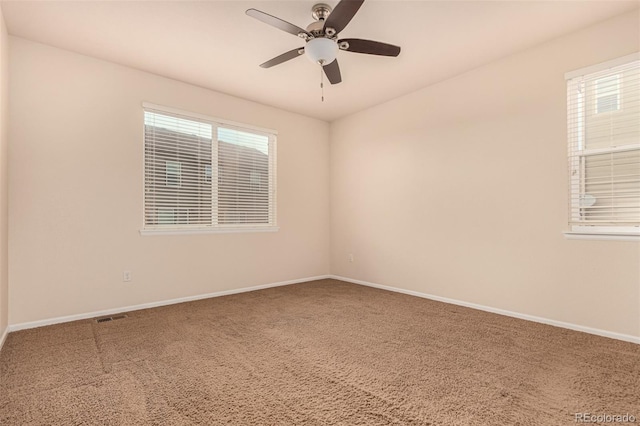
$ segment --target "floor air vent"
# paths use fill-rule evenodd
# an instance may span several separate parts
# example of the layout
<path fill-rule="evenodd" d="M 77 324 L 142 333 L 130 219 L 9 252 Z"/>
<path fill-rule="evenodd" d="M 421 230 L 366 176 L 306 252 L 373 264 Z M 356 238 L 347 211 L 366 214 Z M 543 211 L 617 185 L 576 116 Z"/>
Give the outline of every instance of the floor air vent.
<path fill-rule="evenodd" d="M 122 314 L 118 315 L 107 317 L 98 318 L 95 320 L 97 323 L 101 323 L 106 322 L 117 320 L 127 318 L 127 315 L 125 314 Z"/>

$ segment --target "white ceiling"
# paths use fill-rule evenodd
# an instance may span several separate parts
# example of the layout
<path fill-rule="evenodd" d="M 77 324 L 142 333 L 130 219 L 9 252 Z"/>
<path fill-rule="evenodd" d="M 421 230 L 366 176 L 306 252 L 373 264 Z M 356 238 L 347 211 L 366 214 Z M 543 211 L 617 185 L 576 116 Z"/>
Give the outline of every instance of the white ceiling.
<path fill-rule="evenodd" d="M 305 28 L 311 21 L 311 7 L 319 1 L 2 1 L 2 8 L 9 32 L 14 35 L 147 71 L 232 95 L 330 121 L 391 99 L 564 34 L 637 8 L 640 1 L 399 1 L 367 0 L 340 37 L 372 39 L 402 46 L 400 57 L 392 58 L 340 52 L 338 57 L 344 82 L 333 86 L 325 83 L 325 103 L 320 102 L 320 69 L 303 56 L 269 69 L 260 69 L 259 64 L 284 52 L 303 45 L 303 40 L 244 15 L 247 8 L 256 8 Z M 324 1 L 335 7 L 336 0 Z"/>

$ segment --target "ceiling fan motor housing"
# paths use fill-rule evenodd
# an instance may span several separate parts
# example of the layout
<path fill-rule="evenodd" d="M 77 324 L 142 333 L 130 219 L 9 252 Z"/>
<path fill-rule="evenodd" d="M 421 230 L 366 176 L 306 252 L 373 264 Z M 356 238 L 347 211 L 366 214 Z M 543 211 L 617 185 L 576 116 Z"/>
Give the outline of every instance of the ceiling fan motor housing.
<path fill-rule="evenodd" d="M 314 21 L 306 27 L 307 32 L 311 33 L 314 37 L 319 37 L 323 36 L 323 33 L 324 21 Z"/>
<path fill-rule="evenodd" d="M 313 6 L 312 11 L 312 17 L 316 20 L 308 25 L 306 30 L 310 33 L 315 37 L 327 37 L 332 38 L 336 35 L 336 31 L 332 28 L 325 28 L 325 22 L 332 10 L 332 9 L 328 4 L 320 3 Z"/>

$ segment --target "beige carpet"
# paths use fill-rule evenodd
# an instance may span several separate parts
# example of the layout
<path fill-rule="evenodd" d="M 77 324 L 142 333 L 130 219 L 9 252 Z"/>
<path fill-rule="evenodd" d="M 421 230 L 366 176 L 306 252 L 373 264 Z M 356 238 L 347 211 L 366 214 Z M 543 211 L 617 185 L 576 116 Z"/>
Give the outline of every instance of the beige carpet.
<path fill-rule="evenodd" d="M 0 355 L 0 425 L 229 425 L 574 425 L 574 413 L 609 414 L 633 414 L 640 421 L 640 346 L 404 295 L 331 280 L 325 280 L 128 313 L 127 319 L 102 323 L 86 320 L 11 333 Z"/>

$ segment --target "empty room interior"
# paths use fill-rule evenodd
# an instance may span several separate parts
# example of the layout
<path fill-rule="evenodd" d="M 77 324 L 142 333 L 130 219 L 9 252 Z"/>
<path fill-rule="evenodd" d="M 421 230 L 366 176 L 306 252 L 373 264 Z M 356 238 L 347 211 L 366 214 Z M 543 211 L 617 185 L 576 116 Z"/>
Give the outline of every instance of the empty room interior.
<path fill-rule="evenodd" d="M 386 1 L 382 0 L 280 1 L 5 1 L 0 1 L 0 425 L 535 425 L 640 423 L 640 1 Z"/>

